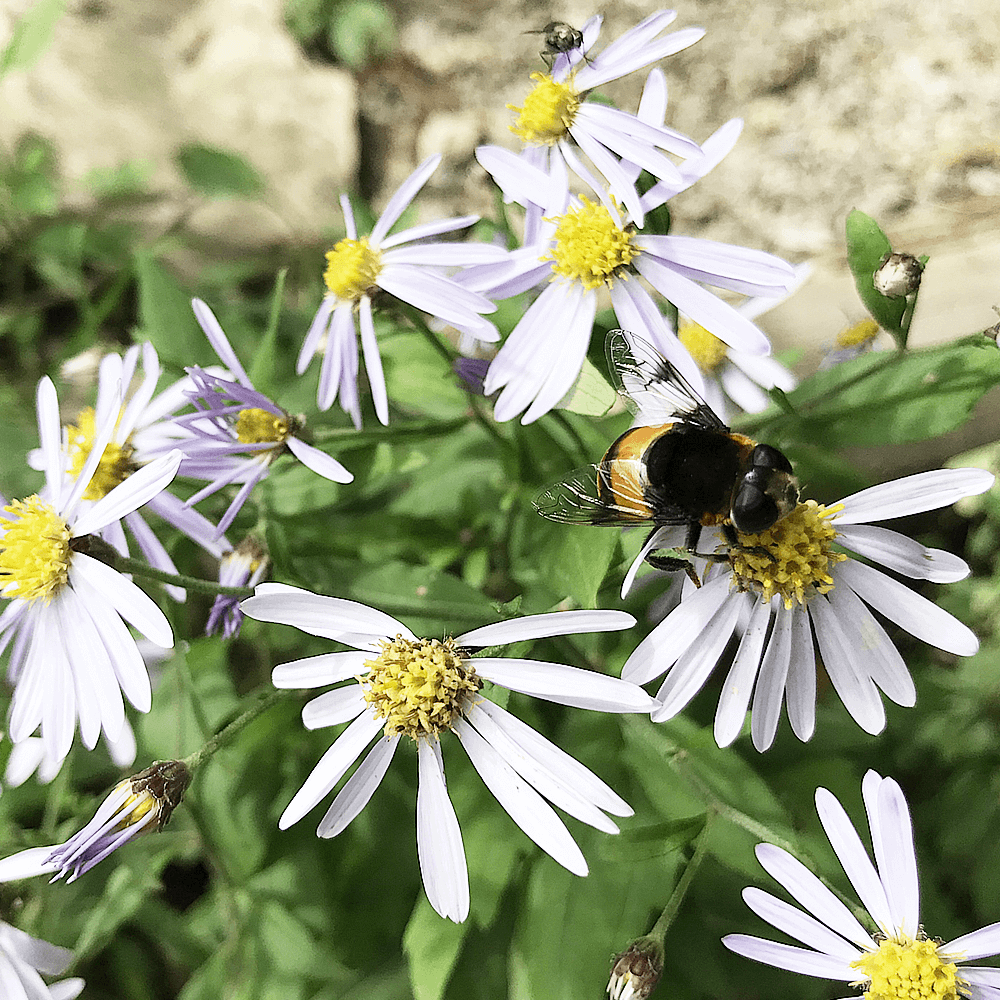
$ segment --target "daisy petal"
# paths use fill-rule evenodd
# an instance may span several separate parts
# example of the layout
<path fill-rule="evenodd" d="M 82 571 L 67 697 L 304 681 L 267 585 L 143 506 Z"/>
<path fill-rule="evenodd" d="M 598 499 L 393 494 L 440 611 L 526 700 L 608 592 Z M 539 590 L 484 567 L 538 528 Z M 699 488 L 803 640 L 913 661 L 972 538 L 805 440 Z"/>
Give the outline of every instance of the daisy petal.
<path fill-rule="evenodd" d="M 637 622 L 633 616 L 624 612 L 597 610 L 581 610 L 557 612 L 520 617 L 480 627 L 456 637 L 455 642 L 464 648 L 489 646 L 562 635 L 595 632 L 616 631 L 632 627 Z"/>
<path fill-rule="evenodd" d="M 368 803 L 381 782 L 390 764 L 399 741 L 399 735 L 378 740 L 337 795 L 317 827 L 317 836 L 325 839 L 335 837 L 346 828 Z"/>
<path fill-rule="evenodd" d="M 192 303 L 192 308 L 199 324 L 219 358 L 240 384 L 247 388 L 253 389 L 251 381 L 232 348 L 216 317 L 209 306 L 199 298 L 193 298 Z"/>
<path fill-rule="evenodd" d="M 722 687 L 715 718 L 714 733 L 717 744 L 721 747 L 729 746 L 737 737 L 741 731 L 763 651 L 765 639 L 770 621 L 771 603 L 759 597 L 753 608 L 731 668 Z"/>
<path fill-rule="evenodd" d="M 994 477 L 991 473 L 975 468 L 933 470 L 872 487 L 850 496 L 841 501 L 843 508 L 834 521 L 836 525 L 888 519 L 909 515 L 950 505 L 960 499 L 985 492 L 993 485 Z"/>
<path fill-rule="evenodd" d="M 305 728 L 312 730 L 340 724 L 354 719 L 363 712 L 367 704 L 364 694 L 364 690 L 360 685 L 354 684 L 329 691 L 310 700 L 302 709 L 302 720 Z"/>
<path fill-rule="evenodd" d="M 34 877 L 38 875 L 57 871 L 59 866 L 47 860 L 52 853 L 53 846 L 26 849 L 0 860 L 0 883 Z"/>
<path fill-rule="evenodd" d="M 912 938 L 916 936 L 919 926 L 919 888 L 911 818 L 902 790 L 892 778 L 884 778 L 878 790 L 877 807 L 880 820 L 879 836 L 873 838 L 880 877 L 886 890 L 893 922 L 898 931 Z"/>
<path fill-rule="evenodd" d="M 42 465 L 51 500 L 57 510 L 62 510 L 63 466 L 61 447 L 61 436 L 57 394 L 54 385 L 48 376 L 44 376 L 39 382 L 36 392 L 36 415 L 39 434 Z"/>
<path fill-rule="evenodd" d="M 427 182 L 440 163 L 442 158 L 440 154 L 433 154 L 421 163 L 402 183 L 394 193 L 371 231 L 370 240 L 372 245 L 378 247 L 383 239 L 413 199 Z"/>
<path fill-rule="evenodd" d="M 275 667 L 272 672 L 272 682 L 275 687 L 283 689 L 307 689 L 326 685 L 349 679 L 365 671 L 365 663 L 372 658 L 371 652 L 352 651 L 346 652 L 322 654 L 284 663 Z"/>
<path fill-rule="evenodd" d="M 804 944 L 834 958 L 850 963 L 856 960 L 860 954 L 857 946 L 847 941 L 818 920 L 764 891 L 751 887 L 743 890 L 743 899 L 751 910 L 774 927 Z"/>
<path fill-rule="evenodd" d="M 384 375 L 373 322 L 371 300 L 369 296 L 363 296 L 359 308 L 359 317 L 363 355 L 377 417 L 384 427 L 388 424 L 388 403 Z"/>
<path fill-rule="evenodd" d="M 468 915 L 470 902 L 467 867 L 459 824 L 447 791 L 440 746 L 437 741 L 419 740 L 418 747 L 417 841 L 419 866 L 426 894 L 435 912 L 455 922 L 463 922 Z"/>
<path fill-rule="evenodd" d="M 940 952 L 964 961 L 970 961 L 993 956 L 1000 954 L 1000 922 L 996 922 L 982 928 L 959 937 L 942 946 Z M 982 972 L 986 970 L 963 969 L 963 973 L 975 971 Z"/>
<path fill-rule="evenodd" d="M 286 444 L 290 451 L 310 470 L 331 481 L 339 483 L 351 483 L 355 477 L 341 463 L 328 454 L 296 437 L 291 437 L 286 440 Z"/>
<path fill-rule="evenodd" d="M 736 934 L 724 936 L 722 943 L 732 951 L 745 957 L 786 970 L 816 977 L 851 982 L 858 978 L 858 970 L 842 960 L 820 953 L 747 935 Z"/>
<path fill-rule="evenodd" d="M 767 750 L 773 742 L 776 733 L 791 656 L 791 642 L 793 619 L 798 615 L 804 614 L 803 610 L 798 608 L 786 609 L 780 599 L 777 603 L 774 627 L 762 659 L 755 689 L 751 717 L 751 734 L 754 747 L 760 752 Z"/>
<path fill-rule="evenodd" d="M 792 730 L 799 740 L 806 742 L 811 738 L 815 730 L 816 698 L 816 659 L 811 628 L 808 616 L 800 613 L 793 616 L 792 645 L 785 695 L 787 712 Z"/>
<path fill-rule="evenodd" d="M 842 525 L 836 520 L 837 540 L 848 548 L 908 577 L 939 583 L 955 582 L 969 576 L 970 569 L 966 561 L 944 550 L 928 548 L 900 533 L 884 528 L 866 524 L 852 525 Z"/>

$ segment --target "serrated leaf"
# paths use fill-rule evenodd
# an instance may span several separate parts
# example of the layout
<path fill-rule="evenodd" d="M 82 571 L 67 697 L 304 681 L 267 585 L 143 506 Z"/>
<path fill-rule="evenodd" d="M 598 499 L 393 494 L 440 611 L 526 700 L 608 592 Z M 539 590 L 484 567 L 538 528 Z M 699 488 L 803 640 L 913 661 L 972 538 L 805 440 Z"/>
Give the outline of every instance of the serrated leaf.
<path fill-rule="evenodd" d="M 177 163 L 189 184 L 203 195 L 215 198 L 255 198 L 262 194 L 266 188 L 264 180 L 254 167 L 242 156 L 220 149 L 192 142 L 180 148 L 176 157 Z"/>

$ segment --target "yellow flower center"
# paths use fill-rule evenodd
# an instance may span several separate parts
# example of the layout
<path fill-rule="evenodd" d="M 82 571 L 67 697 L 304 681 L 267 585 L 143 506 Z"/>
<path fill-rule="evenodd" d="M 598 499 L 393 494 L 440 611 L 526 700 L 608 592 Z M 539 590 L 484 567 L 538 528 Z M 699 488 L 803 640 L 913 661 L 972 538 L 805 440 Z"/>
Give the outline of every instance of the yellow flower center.
<path fill-rule="evenodd" d="M 159 811 L 159 804 L 157 800 L 148 789 L 143 788 L 129 795 L 120 808 L 129 810 L 118 822 L 114 827 L 114 831 L 121 831 L 136 824 L 152 811 Z M 126 786 L 132 787 L 133 779 L 129 778 L 121 782 L 115 787 L 114 792 Z"/>
<path fill-rule="evenodd" d="M 591 202 L 583 195 L 581 206 L 573 208 L 559 218 L 554 236 L 555 243 L 549 256 L 541 259 L 550 259 L 554 261 L 553 271 L 557 274 L 581 282 L 586 289 L 592 289 L 606 283 L 610 285 L 640 252 L 633 242 L 633 235 L 617 223 L 605 206 Z"/>
<path fill-rule="evenodd" d="M 5 597 L 33 601 L 41 598 L 47 601 L 57 594 L 66 583 L 72 554 L 70 547 L 70 529 L 51 504 L 35 495 L 21 501 L 14 501 L 4 508 L 5 512 L 15 516 L 14 520 L 0 519 L 0 586 Z"/>
<path fill-rule="evenodd" d="M 340 240 L 331 251 L 326 252 L 327 267 L 323 276 L 327 287 L 339 300 L 356 301 L 372 289 L 382 268 L 381 254 L 369 245 L 367 238 L 356 239 L 347 238 Z"/>
<path fill-rule="evenodd" d="M 508 104 L 507 109 L 518 113 L 517 122 L 509 128 L 523 141 L 528 143 L 552 145 L 564 136 L 572 125 L 581 102 L 580 96 L 570 82 L 557 83 L 550 75 L 534 72 L 530 77 L 536 85 L 525 98 L 523 108 Z"/>
<path fill-rule="evenodd" d="M 276 445 L 282 444 L 289 435 L 290 425 L 288 418 L 260 408 L 247 408 L 240 411 L 236 423 L 237 438 L 241 443 L 250 444 L 272 443 Z"/>
<path fill-rule="evenodd" d="M 840 332 L 835 339 L 835 348 L 842 349 L 870 345 L 878 334 L 880 329 L 879 325 L 871 318 L 867 318 Z"/>
<path fill-rule="evenodd" d="M 943 960 L 935 943 L 921 934 L 916 941 L 903 935 L 897 939 L 883 939 L 876 950 L 851 963 L 853 967 L 858 968 L 870 982 L 864 994 L 865 1000 L 958 1000 L 960 995 L 958 987 L 965 984 L 957 975 L 956 964 Z"/>
<path fill-rule="evenodd" d="M 835 583 L 829 573 L 831 565 L 847 558 L 844 554 L 831 551 L 830 546 L 838 533 L 828 520 L 843 508 L 839 505 L 829 508 L 809 499 L 764 532 L 739 536 L 745 550 L 732 550 L 730 557 L 735 585 L 741 590 L 748 590 L 761 594 L 767 601 L 776 593 L 783 599 L 786 609 L 791 609 L 795 603 L 804 604 L 814 593 L 827 594 Z M 747 550 L 758 549 L 766 550 L 770 555 Z"/>
<path fill-rule="evenodd" d="M 705 374 L 712 374 L 726 357 L 727 345 L 713 334 L 700 325 L 685 319 L 681 321 L 678 336 L 681 342 Z"/>
<path fill-rule="evenodd" d="M 398 635 L 393 641 L 384 641 L 379 657 L 366 662 L 371 671 L 360 679 L 367 703 L 373 706 L 377 717 L 385 719 L 385 735 L 405 734 L 414 740 L 435 736 L 442 730 L 450 728 L 455 720 L 468 706 L 481 685 L 471 664 L 463 660 L 453 640 L 405 639 Z"/>
<path fill-rule="evenodd" d="M 123 482 L 137 469 L 133 461 L 133 446 L 128 442 L 121 444 L 111 442 L 106 446 L 93 476 L 82 494 L 83 499 L 96 501 L 101 499 Z M 94 407 L 87 407 L 78 414 L 77 424 L 67 426 L 70 464 L 69 472 L 75 479 L 79 476 L 92 449 L 96 432 L 96 419 Z"/>

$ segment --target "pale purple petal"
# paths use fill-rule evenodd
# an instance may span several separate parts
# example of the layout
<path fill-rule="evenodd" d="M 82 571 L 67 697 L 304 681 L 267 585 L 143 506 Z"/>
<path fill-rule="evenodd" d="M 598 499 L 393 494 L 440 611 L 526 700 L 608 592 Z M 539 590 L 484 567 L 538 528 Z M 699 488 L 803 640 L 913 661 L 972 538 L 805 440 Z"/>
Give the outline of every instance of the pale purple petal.
<path fill-rule="evenodd" d="M 441 154 L 433 154 L 421 163 L 402 183 L 390 199 L 371 232 L 370 239 L 371 246 L 379 247 L 381 242 L 409 204 L 429 179 L 441 161 Z"/>
<path fill-rule="evenodd" d="M 400 231 L 382 240 L 379 247 L 383 251 L 398 247 L 409 242 L 420 240 L 470 227 L 480 220 L 480 215 L 465 215 L 421 223 Z M 448 243 L 437 245 L 458 247 L 465 246 L 488 246 L 483 244 Z"/>
<path fill-rule="evenodd" d="M 330 408 L 339 395 L 342 407 L 347 410 L 346 396 L 356 395 L 356 383 L 351 391 L 350 384 L 356 380 L 357 360 L 357 351 L 353 304 L 348 302 L 335 307 L 329 326 L 326 346 L 321 365 L 317 399 L 317 406 L 324 411 Z M 353 355 L 353 365 L 349 362 Z"/>
<path fill-rule="evenodd" d="M 307 468 L 328 480 L 339 483 L 351 483 L 355 477 L 339 461 L 317 448 L 296 437 L 289 437 L 285 443 L 288 448 Z"/>
<path fill-rule="evenodd" d="M 490 145 L 476 147 L 475 156 L 479 163 L 491 176 L 504 195 L 505 200 L 514 201 L 523 206 L 531 203 L 547 205 L 550 197 L 549 190 L 552 182 L 549 174 L 502 147 Z"/>
<path fill-rule="evenodd" d="M 486 243 L 453 241 L 449 242 L 415 244 L 389 251 L 383 254 L 383 265 L 405 264 L 421 267 L 467 267 L 472 265 L 502 262 L 507 259 L 508 251 L 504 247 Z"/>
<path fill-rule="evenodd" d="M 236 355 L 218 321 L 211 309 L 201 298 L 193 298 L 192 307 L 198 322 L 216 353 L 222 362 L 240 384 L 249 389 L 253 388 L 251 381 Z"/>
<path fill-rule="evenodd" d="M 336 297 L 327 294 L 323 299 L 314 316 L 300 350 L 296 363 L 296 372 L 299 376 L 304 373 L 316 351 L 323 336 L 327 331 L 330 317 L 337 302 Z"/>

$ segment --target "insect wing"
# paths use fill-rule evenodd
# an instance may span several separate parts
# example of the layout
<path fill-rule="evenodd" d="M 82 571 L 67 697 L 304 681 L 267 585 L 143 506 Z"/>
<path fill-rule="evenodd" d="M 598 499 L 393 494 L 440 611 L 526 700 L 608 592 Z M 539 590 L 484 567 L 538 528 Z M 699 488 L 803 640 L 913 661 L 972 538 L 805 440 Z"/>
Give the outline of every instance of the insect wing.
<path fill-rule="evenodd" d="M 702 398 L 675 366 L 648 340 L 631 332 L 618 329 L 608 333 L 606 352 L 617 390 L 628 408 L 639 417 L 643 424 L 666 423 L 679 420 L 713 430 L 728 431 L 728 427 Z"/>
<path fill-rule="evenodd" d="M 641 462 L 635 461 L 618 461 L 615 476 L 610 476 L 605 466 L 591 465 L 575 470 L 562 481 L 539 494 L 533 501 L 534 507 L 543 517 L 562 523 L 579 523 L 605 525 L 638 524 L 652 522 L 653 514 L 643 494 Z"/>

